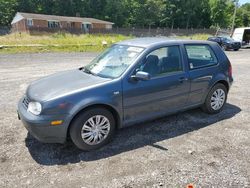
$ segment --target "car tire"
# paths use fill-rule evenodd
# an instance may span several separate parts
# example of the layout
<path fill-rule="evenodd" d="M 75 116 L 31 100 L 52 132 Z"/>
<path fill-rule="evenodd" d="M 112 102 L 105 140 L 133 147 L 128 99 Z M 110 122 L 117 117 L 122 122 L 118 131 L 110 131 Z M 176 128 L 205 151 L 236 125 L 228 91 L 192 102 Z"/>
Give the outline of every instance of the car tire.
<path fill-rule="evenodd" d="M 210 90 L 206 98 L 205 102 L 202 107 L 202 110 L 207 113 L 210 114 L 215 114 L 220 112 L 223 108 L 227 100 L 227 93 L 228 93 L 227 89 L 224 84 L 218 83 Z"/>
<path fill-rule="evenodd" d="M 240 49 L 234 49 L 234 51 L 238 51 Z"/>
<path fill-rule="evenodd" d="M 93 108 L 79 114 L 73 121 L 70 127 L 70 136 L 74 144 L 80 149 L 86 151 L 96 150 L 96 149 L 100 148 L 110 142 L 114 135 L 115 131 L 115 120 L 112 113 L 106 109 L 104 108 Z M 101 126 L 102 122 L 104 124 Z"/>

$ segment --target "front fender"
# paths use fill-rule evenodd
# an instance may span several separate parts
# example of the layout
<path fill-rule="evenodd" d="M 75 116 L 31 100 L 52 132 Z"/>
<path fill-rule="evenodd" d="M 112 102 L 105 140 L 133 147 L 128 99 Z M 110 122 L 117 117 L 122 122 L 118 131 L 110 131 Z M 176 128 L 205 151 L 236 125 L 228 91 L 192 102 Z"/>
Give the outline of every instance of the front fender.
<path fill-rule="evenodd" d="M 122 112 L 121 107 L 118 101 L 119 100 L 118 98 L 113 100 L 107 97 L 98 98 L 96 97 L 91 97 L 93 98 L 88 98 L 83 100 L 78 104 L 73 107 L 70 112 L 71 116 L 72 116 L 71 120 L 81 111 L 92 106 L 101 105 L 108 106 L 114 110 L 115 110 L 117 114 L 121 117 L 122 116 Z M 120 117 L 119 119 L 121 119 Z M 114 102 L 115 101 L 117 102 Z"/>
<path fill-rule="evenodd" d="M 116 82 L 111 86 L 107 87 L 101 87 L 79 93 L 70 97 L 69 101 L 71 101 L 73 105 L 72 106 L 69 110 L 69 114 L 67 118 L 67 128 L 76 115 L 83 110 L 92 106 L 98 105 L 102 105 L 106 106 L 110 108 L 115 112 L 118 117 L 114 117 L 118 119 L 118 125 L 121 125 L 122 123 L 123 112 L 122 107 L 122 95 L 121 82 L 120 81 Z"/>

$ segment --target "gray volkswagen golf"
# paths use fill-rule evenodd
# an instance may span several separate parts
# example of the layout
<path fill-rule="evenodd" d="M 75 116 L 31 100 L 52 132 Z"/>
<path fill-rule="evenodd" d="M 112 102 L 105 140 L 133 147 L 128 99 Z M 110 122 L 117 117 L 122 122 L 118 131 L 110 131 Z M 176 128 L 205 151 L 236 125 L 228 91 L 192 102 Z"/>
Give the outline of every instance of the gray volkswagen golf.
<path fill-rule="evenodd" d="M 69 136 L 75 145 L 82 150 L 91 150 L 99 148 L 109 142 L 117 129 L 134 124 L 192 108 L 202 107 L 205 112 L 212 114 L 220 112 L 226 102 L 229 89 L 233 81 L 231 65 L 227 57 L 218 44 L 207 41 L 194 41 L 172 40 L 161 38 L 138 38 L 117 43 L 106 50 L 97 57 L 88 65 L 78 69 L 60 72 L 33 82 L 27 89 L 25 94 L 18 104 L 18 115 L 26 128 L 38 141 L 49 143 L 64 143 Z"/>

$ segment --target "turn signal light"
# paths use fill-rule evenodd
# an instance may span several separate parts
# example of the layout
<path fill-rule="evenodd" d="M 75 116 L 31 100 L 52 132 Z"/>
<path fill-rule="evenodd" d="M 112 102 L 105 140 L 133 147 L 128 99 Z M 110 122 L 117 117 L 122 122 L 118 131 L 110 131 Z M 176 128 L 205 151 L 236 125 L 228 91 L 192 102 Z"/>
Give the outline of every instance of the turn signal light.
<path fill-rule="evenodd" d="M 53 121 L 52 120 L 51 125 L 56 126 L 57 125 L 61 125 L 63 121 L 61 120 L 56 120 L 58 121 Z"/>

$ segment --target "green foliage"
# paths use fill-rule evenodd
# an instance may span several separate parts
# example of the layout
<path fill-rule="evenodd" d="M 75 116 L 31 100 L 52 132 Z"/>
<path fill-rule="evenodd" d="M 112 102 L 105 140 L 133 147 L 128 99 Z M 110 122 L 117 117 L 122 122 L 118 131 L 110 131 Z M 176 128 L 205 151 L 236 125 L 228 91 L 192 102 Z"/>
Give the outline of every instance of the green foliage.
<path fill-rule="evenodd" d="M 246 3 L 248 4 L 245 4 L 240 7 L 239 8 L 237 11 L 236 22 L 236 26 L 239 27 L 246 26 L 250 26 L 250 3 Z"/>
<path fill-rule="evenodd" d="M 137 0 L 139 1 L 131 0 L 125 0 L 124 3 L 127 11 L 128 19 L 125 23 L 129 26 L 142 27 L 159 26 L 161 18 L 164 12 L 164 9 L 165 5 L 163 0 Z"/>
<path fill-rule="evenodd" d="M 102 42 L 105 41 L 107 42 L 108 46 L 114 43 L 127 39 L 132 38 L 127 36 L 119 35 L 75 35 L 64 33 L 59 33 L 50 35 L 46 35 L 32 36 L 24 33 L 20 35 L 16 33 L 11 35 L 0 36 L 0 43 L 3 47 L 3 49 L 0 49 L 0 53 L 4 53 L 35 52 L 87 52 L 91 51 L 96 52 L 101 51 L 107 46 L 103 46 Z"/>
<path fill-rule="evenodd" d="M 14 15 L 16 11 L 17 5 L 17 1 L 15 0 L 0 0 L 0 26 L 5 26 L 9 25 L 14 16 Z"/>
<path fill-rule="evenodd" d="M 196 28 L 209 28 L 211 24 L 210 17 L 210 9 L 209 4 L 207 0 L 198 0 L 200 1 L 194 0 L 187 0 L 189 1 L 181 0 L 176 1 L 174 0 L 168 0 L 166 5 L 166 9 L 164 17 L 165 17 L 166 22 L 165 22 L 167 27 L 176 28 L 191 28 L 189 27 Z"/>
<path fill-rule="evenodd" d="M 62 0 L 0 0 L 0 22 L 1 26 L 5 25 L 9 25 L 13 17 L 16 12 L 27 12 L 49 14 L 69 16 L 75 16 L 77 14 L 83 17 L 92 17 L 114 22 L 119 27 L 158 27 L 181 28 L 207 28 L 211 27 L 216 28 L 218 27 L 225 28 L 231 27 L 232 23 L 235 4 L 236 0 Z M 238 7 L 236 17 L 236 26 L 250 26 L 250 3 L 246 4 Z"/>

